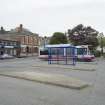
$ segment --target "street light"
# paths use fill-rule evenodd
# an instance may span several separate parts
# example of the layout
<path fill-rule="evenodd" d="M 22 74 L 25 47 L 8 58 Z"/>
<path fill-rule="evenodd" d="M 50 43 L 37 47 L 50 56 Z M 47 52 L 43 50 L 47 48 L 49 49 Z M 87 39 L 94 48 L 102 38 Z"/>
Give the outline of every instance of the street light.
<path fill-rule="evenodd" d="M 46 37 L 47 39 L 46 35 L 44 38 L 44 48 L 46 44 Z"/>

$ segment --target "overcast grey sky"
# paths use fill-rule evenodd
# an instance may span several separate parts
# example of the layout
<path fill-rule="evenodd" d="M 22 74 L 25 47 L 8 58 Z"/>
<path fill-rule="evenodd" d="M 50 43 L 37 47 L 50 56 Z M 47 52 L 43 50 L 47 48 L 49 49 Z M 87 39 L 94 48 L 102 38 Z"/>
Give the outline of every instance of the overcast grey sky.
<path fill-rule="evenodd" d="M 45 35 L 50 36 L 51 36 L 53 32 L 64 32 L 68 30 L 66 29 L 72 28 L 77 25 L 80 24 L 84 24 L 86 27 L 87 25 L 91 26 L 100 32 L 103 32 L 105 35 L 105 0 L 0 0 L 0 25 L 3 26 L 4 26 L 4 28 L 8 30 L 12 28 L 14 28 L 20 24 L 23 24 L 25 28 L 27 28 L 33 32 L 38 33 L 43 36 Z"/>

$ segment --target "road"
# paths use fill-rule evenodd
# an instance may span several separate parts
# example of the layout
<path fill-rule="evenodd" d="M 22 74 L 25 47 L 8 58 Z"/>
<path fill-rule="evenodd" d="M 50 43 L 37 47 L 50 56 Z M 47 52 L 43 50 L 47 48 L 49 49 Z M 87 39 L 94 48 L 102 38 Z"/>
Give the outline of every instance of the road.
<path fill-rule="evenodd" d="M 97 70 L 92 72 L 88 71 L 72 71 L 61 69 L 55 69 L 51 68 L 50 70 L 45 68 L 35 68 L 31 66 L 36 63 L 36 62 L 41 63 L 40 61 L 34 58 L 22 58 L 20 59 L 6 60 L 0 61 L 0 71 L 34 71 L 45 72 L 67 75 L 67 76 L 76 77 L 86 81 L 92 84 L 91 86 L 82 90 L 77 90 L 71 89 L 55 86 L 42 84 L 34 82 L 18 79 L 0 76 L 0 105 L 104 105 L 105 103 L 105 69 L 104 71 L 105 65 L 105 60 L 99 60 L 97 65 L 96 63 L 97 69 Z"/>

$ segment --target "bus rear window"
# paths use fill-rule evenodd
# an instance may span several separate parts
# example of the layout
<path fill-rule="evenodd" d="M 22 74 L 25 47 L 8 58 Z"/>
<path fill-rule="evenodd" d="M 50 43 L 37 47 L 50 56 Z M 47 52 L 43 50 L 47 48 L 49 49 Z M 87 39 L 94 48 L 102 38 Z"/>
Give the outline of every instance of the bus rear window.
<path fill-rule="evenodd" d="M 40 55 L 48 55 L 48 50 L 42 50 L 44 51 L 40 51 Z"/>

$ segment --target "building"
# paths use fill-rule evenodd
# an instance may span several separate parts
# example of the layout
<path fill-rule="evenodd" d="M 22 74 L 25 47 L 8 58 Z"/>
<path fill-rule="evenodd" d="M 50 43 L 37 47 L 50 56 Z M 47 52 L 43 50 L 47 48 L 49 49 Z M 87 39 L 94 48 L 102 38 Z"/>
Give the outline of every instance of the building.
<path fill-rule="evenodd" d="M 29 29 L 23 28 L 23 26 L 21 23 L 20 26 L 15 28 L 16 29 L 11 29 L 10 31 L 6 31 L 2 28 L 4 27 L 1 27 L 0 36 L 0 38 L 2 38 L 6 37 L 10 40 L 15 40 L 19 42 L 20 42 L 20 48 L 21 46 L 20 53 L 21 51 L 20 55 L 29 55 L 27 54 L 33 55 L 37 53 L 38 53 L 39 41 L 38 42 L 39 39 L 38 34 L 33 33 L 28 30 Z"/>
<path fill-rule="evenodd" d="M 39 46 L 42 47 L 48 44 L 49 44 L 51 37 L 45 37 L 47 36 L 43 37 L 40 36 L 39 39 Z"/>
<path fill-rule="evenodd" d="M 4 54 L 7 54 L 12 56 L 16 56 L 16 57 L 20 55 L 20 51 L 19 53 L 20 47 L 20 43 L 18 41 L 6 40 L 7 39 L 3 40 L 5 39 L 0 39 L 0 56 Z"/>

